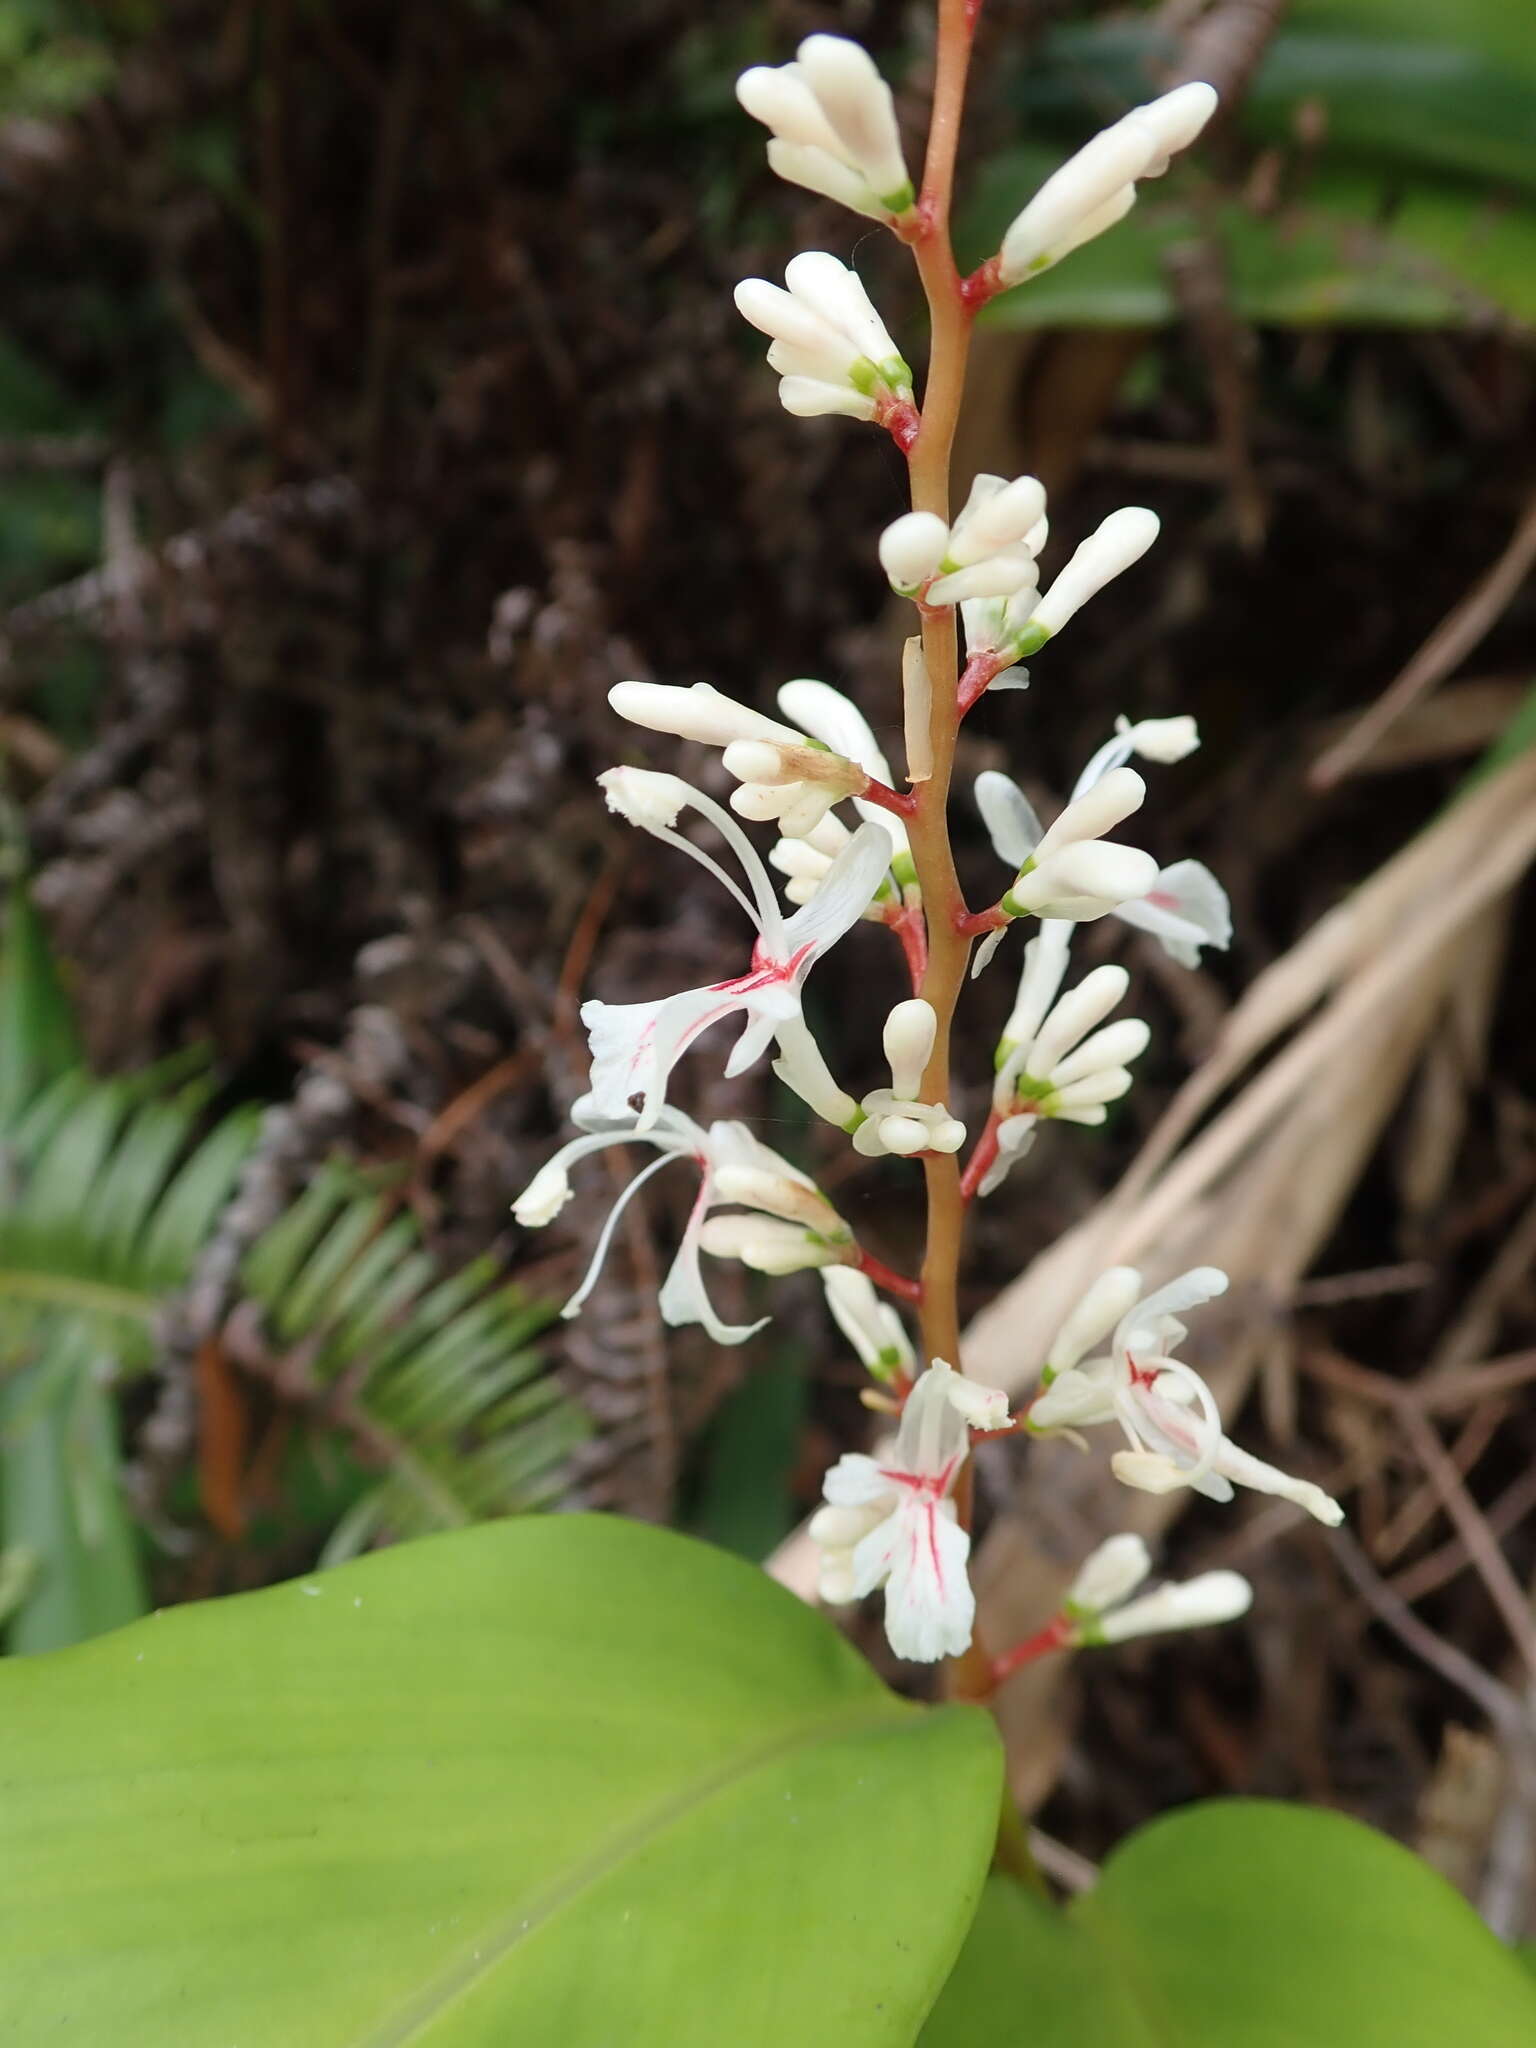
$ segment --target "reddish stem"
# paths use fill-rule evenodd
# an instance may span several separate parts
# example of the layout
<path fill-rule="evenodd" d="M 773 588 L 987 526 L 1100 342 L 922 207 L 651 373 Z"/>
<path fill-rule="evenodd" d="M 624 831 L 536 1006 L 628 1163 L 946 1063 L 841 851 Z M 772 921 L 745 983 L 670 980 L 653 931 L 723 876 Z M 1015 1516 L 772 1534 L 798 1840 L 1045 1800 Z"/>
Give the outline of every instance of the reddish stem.
<path fill-rule="evenodd" d="M 968 937 L 982 935 L 1005 927 L 1013 921 L 998 903 L 983 911 L 973 913 L 963 909 L 957 910 L 955 919 L 957 931 Z"/>
<path fill-rule="evenodd" d="M 907 906 L 886 910 L 885 923 L 897 936 L 903 948 L 914 995 L 920 992 L 927 965 L 927 944 L 925 920 L 919 907 Z"/>
<path fill-rule="evenodd" d="M 886 400 L 879 407 L 876 414 L 877 423 L 886 428 L 898 448 L 904 455 L 910 453 L 917 441 L 922 423 L 921 416 L 915 404 L 909 401 Z"/>
<path fill-rule="evenodd" d="M 962 719 L 987 690 L 998 675 L 1011 664 L 1004 658 L 992 652 L 980 652 L 970 657 L 957 685 L 957 709 Z"/>
<path fill-rule="evenodd" d="M 1000 275 L 1000 255 L 994 255 L 961 281 L 959 288 L 961 298 L 974 313 L 1004 289 Z"/>
<path fill-rule="evenodd" d="M 898 1273 L 861 1247 L 858 1269 L 877 1286 L 914 1306 L 920 1306 L 922 1299 L 921 1283 Z"/>
<path fill-rule="evenodd" d="M 878 779 L 871 777 L 859 794 L 863 799 L 905 817 L 912 816 L 917 808 L 916 794 L 897 792 Z"/>
<path fill-rule="evenodd" d="M 998 1134 L 1003 1120 L 998 1111 L 993 1109 L 964 1169 L 961 1181 L 961 1197 L 967 1204 L 974 1199 L 982 1181 L 996 1160 L 998 1149 Z"/>
<path fill-rule="evenodd" d="M 994 1688 L 999 1686 L 1019 1670 L 1043 1656 L 1071 1646 L 1075 1631 L 1074 1624 L 1068 1616 L 1059 1613 L 1040 1631 L 993 1660 L 991 1669 Z"/>

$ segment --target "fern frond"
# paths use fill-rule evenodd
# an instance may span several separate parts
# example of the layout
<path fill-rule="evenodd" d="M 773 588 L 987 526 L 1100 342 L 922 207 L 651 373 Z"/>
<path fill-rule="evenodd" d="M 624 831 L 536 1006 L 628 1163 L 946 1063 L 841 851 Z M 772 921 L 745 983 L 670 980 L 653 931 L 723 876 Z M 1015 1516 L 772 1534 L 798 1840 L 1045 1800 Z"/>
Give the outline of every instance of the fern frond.
<path fill-rule="evenodd" d="M 301 1357 L 314 1397 L 346 1420 L 364 1453 L 384 1474 L 345 1514 L 325 1549 L 327 1563 L 346 1557 L 381 1537 L 405 1537 L 543 1505 L 558 1494 L 572 1449 L 587 1433 L 586 1417 L 547 1374 L 532 1340 L 552 1319 L 552 1309 L 498 1279 L 495 1261 L 483 1258 L 444 1278 L 437 1260 L 421 1247 L 415 1219 L 355 1168 L 332 1162 L 252 1248 L 241 1270 L 241 1283 L 275 1345 Z"/>

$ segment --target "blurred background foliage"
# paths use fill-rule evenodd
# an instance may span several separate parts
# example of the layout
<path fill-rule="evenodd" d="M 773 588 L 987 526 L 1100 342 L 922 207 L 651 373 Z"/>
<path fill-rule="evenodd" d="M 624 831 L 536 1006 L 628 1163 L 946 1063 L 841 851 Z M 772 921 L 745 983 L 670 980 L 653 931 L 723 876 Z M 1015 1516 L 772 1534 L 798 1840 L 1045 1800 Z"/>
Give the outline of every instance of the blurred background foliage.
<path fill-rule="evenodd" d="M 508 1200 L 548 1150 L 582 1081 L 581 995 L 621 999 L 707 978 L 736 932 L 729 907 L 622 840 L 590 786 L 614 755 L 663 760 L 613 727 L 603 693 L 619 674 L 710 680 L 765 704 L 784 676 L 820 672 L 873 707 L 889 703 L 898 634 L 872 544 L 901 504 L 900 469 L 879 437 L 786 422 L 728 288 L 812 245 L 855 259 L 914 356 L 921 315 L 899 253 L 819 201 L 772 184 L 731 80 L 819 27 L 860 35 L 881 56 L 914 128 L 928 76 L 927 8 L 900 0 L 653 0 L 559 11 L 508 0 L 17 0 L 0 15 L 0 748 L 11 873 L 0 1050 L 0 1491 L 11 1649 L 87 1634 L 142 1605 L 257 1583 L 380 1539 L 547 1502 L 600 1504 L 677 1522 L 761 1557 L 805 1509 L 830 1458 L 862 1437 L 857 1378 L 829 1349 L 814 1284 L 777 1291 L 775 1327 L 742 1354 L 657 1330 L 652 1303 L 682 1187 L 631 1210 L 586 1314 L 554 1324 L 611 1195 L 600 1160 L 556 1230 L 512 1246 Z M 989 312 L 964 437 L 969 466 L 1043 475 L 1060 543 L 1130 499 L 1164 517 L 1158 554 L 1091 611 L 1028 698 L 985 704 L 966 729 L 963 769 L 1010 765 L 1039 797 L 1058 795 L 1119 712 L 1197 714 L 1206 742 L 1148 828 L 1221 873 L 1238 913 L 1234 954 L 1188 977 L 1137 951 L 1134 1002 L 1158 1023 L 1142 1086 L 1103 1132 L 1051 1150 L 978 1217 L 972 1308 L 1109 1188 L 1246 983 L 1413 838 L 1528 701 L 1533 651 L 1536 38 L 1501 0 L 1171 0 L 1153 7 L 987 0 L 964 168 L 963 236 L 975 257 L 1060 156 L 1179 67 L 1224 83 L 1230 112 L 1117 229 Z M 1342 1354 L 1400 1373 L 1454 1338 L 1473 1299 L 1485 1350 L 1536 1347 L 1527 1236 L 1536 1177 L 1530 904 L 1501 905 L 1319 1259 L 1330 1294 L 1243 1292 L 1266 1344 L 1252 1439 L 1286 1461 L 1300 1430 L 1343 1472 L 1368 1556 L 1464 1654 L 1493 1670 L 1509 1657 L 1498 1617 L 1414 1464 L 1312 1367 Z M 1169 1536 L 1170 1570 L 1234 1561 L 1260 1578 L 1254 1623 L 1216 1645 L 1102 1666 L 1068 1743 L 1043 1748 L 1061 1830 L 1090 1845 L 1199 1790 L 1306 1791 L 1406 1832 L 1443 1773 L 1455 1685 L 1382 1639 L 1310 1541 L 1258 1558 L 1200 1524 Z M 700 1059 L 685 1078 L 697 1113 L 745 1115 L 813 1170 L 896 1265 L 917 1253 L 898 1182 L 835 1157 L 759 1075 L 726 1085 Z M 1451 1454 L 1528 1575 L 1532 1421 L 1511 1396 L 1475 1406 Z M 1364 771 L 1321 783 L 1314 765 L 1452 615 L 1462 633 Z M 895 964 L 864 950 L 819 969 L 810 994 L 841 1072 L 898 986 Z M 963 801 L 959 857 L 979 900 L 993 877 Z M 1003 967 L 975 989 L 980 1046 L 1007 1004 Z M 1287 1203 L 1274 1186 L 1249 1196 L 1260 1237 Z"/>

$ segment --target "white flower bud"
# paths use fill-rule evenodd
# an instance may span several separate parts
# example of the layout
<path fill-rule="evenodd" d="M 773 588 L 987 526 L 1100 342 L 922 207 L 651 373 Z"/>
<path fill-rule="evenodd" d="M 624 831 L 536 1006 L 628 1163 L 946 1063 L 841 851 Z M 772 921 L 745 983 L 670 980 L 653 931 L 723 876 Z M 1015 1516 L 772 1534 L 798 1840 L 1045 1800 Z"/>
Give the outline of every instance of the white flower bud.
<path fill-rule="evenodd" d="M 918 997 L 896 1004 L 888 1014 L 883 1031 L 883 1047 L 891 1071 L 893 1093 L 905 1101 L 919 1100 L 922 1076 L 933 1050 L 937 1029 L 936 1015 L 931 1005 Z"/>
<path fill-rule="evenodd" d="M 1100 1067 L 1091 1074 L 1056 1087 L 1053 1107 L 1072 1121 L 1074 1112 L 1095 1108 L 1119 1099 L 1130 1090 L 1133 1078 L 1124 1066 Z M 1075 1120 L 1098 1122 L 1098 1117 Z"/>
<path fill-rule="evenodd" d="M 1177 763 L 1197 749 L 1200 743 L 1197 722 L 1191 715 L 1180 715 L 1166 718 L 1141 720 L 1122 729 L 1138 756 L 1165 765 Z"/>
<path fill-rule="evenodd" d="M 596 779 L 604 791 L 609 809 L 645 830 L 671 830 L 691 793 L 689 785 L 680 778 L 666 773 L 621 766 L 606 771 Z"/>
<path fill-rule="evenodd" d="M 838 139 L 807 82 L 793 65 L 778 67 L 755 66 L 742 73 L 736 81 L 736 98 L 746 112 L 786 142 L 822 151 L 835 157 L 840 147 Z"/>
<path fill-rule="evenodd" d="M 625 680 L 613 686 L 608 693 L 610 706 L 623 718 L 650 729 L 722 748 L 737 740 L 751 739 L 802 745 L 803 736 L 702 682 L 687 688 Z"/>
<path fill-rule="evenodd" d="M 779 386 L 779 400 L 784 410 L 796 417 L 845 416 L 872 422 L 878 413 L 875 400 L 849 386 L 833 385 L 803 376 L 783 376 Z"/>
<path fill-rule="evenodd" d="M 1038 583 L 1037 567 L 1031 554 L 1020 544 L 986 556 L 968 567 L 959 569 L 938 578 L 926 594 L 926 601 L 936 606 L 994 598 L 1012 598 L 1017 602 L 1027 590 L 1032 598 Z"/>
<path fill-rule="evenodd" d="M 1003 902 L 1012 915 L 1028 915 L 1089 922 L 1149 893 L 1157 879 L 1157 866 L 1150 856 L 1138 850 L 1099 841 L 1068 846 L 1012 885 Z"/>
<path fill-rule="evenodd" d="M 1140 1299 L 1142 1284 L 1140 1271 L 1125 1265 L 1107 1269 L 1088 1289 L 1062 1325 L 1049 1351 L 1050 1364 L 1058 1374 L 1072 1367 L 1110 1333 Z"/>
<path fill-rule="evenodd" d="M 952 1154 L 958 1151 L 965 1141 L 966 1132 L 965 1125 L 957 1119 L 946 1117 L 930 1125 L 930 1149 L 943 1154 Z"/>
<path fill-rule="evenodd" d="M 541 1228 L 552 1222 L 571 1198 L 572 1190 L 564 1167 L 554 1160 L 543 1166 L 513 1204 L 513 1214 L 518 1223 L 527 1228 Z"/>
<path fill-rule="evenodd" d="M 836 201 L 854 211 L 876 219 L 885 219 L 886 212 L 858 172 L 847 165 L 840 157 L 818 148 L 810 147 L 775 137 L 767 145 L 767 162 L 778 177 Z"/>
<path fill-rule="evenodd" d="M 768 856 L 770 864 L 790 878 L 820 883 L 832 864 L 832 856 L 820 851 L 805 839 L 795 838 L 781 838 L 775 843 Z"/>
<path fill-rule="evenodd" d="M 786 759 L 786 749 L 766 741 L 742 740 L 730 743 L 724 750 L 722 762 L 727 772 L 743 782 L 782 785 L 802 779 L 797 768 Z"/>
<path fill-rule="evenodd" d="M 1120 1534 L 1106 1540 L 1089 1556 L 1066 1594 L 1063 1605 L 1068 1613 L 1097 1615 L 1104 1609 L 1119 1605 L 1142 1583 L 1151 1571 L 1151 1558 L 1146 1543 L 1138 1534 Z"/>
<path fill-rule="evenodd" d="M 1054 1005 L 1025 1057 L 1024 1069 L 1040 1079 L 1047 1079 L 1072 1047 L 1122 1001 L 1130 983 L 1126 969 L 1113 964 L 1096 968 Z"/>
<path fill-rule="evenodd" d="M 950 530 L 942 519 L 930 512 L 914 511 L 903 515 L 885 529 L 879 540 L 879 558 L 892 587 L 901 595 L 911 595 L 936 574 L 948 547 Z"/>
<path fill-rule="evenodd" d="M 1040 840 L 1034 851 L 1034 858 L 1039 864 L 1071 844 L 1098 839 L 1141 807 L 1147 790 L 1143 779 L 1132 769 L 1122 767 L 1110 770 L 1082 795 L 1069 802 Z"/>
<path fill-rule="evenodd" d="M 1115 1413 L 1113 1391 L 1100 1382 L 1077 1370 L 1063 1370 L 1052 1381 L 1049 1387 L 1030 1404 L 1028 1419 L 1031 1430 L 1050 1430 L 1093 1425 L 1113 1419 Z"/>
<path fill-rule="evenodd" d="M 843 1262 L 844 1249 L 818 1242 L 805 1228 L 770 1216 L 710 1215 L 699 1228 L 700 1247 L 715 1257 L 737 1259 L 755 1270 L 778 1277 L 809 1268 Z"/>
<path fill-rule="evenodd" d="M 1095 137 L 1048 179 L 1007 230 L 998 259 L 1001 282 L 1007 287 L 1043 270 L 1123 216 L 1134 201 L 1136 180 L 1165 171 L 1170 156 L 1194 140 L 1214 111 L 1218 99 L 1212 87 L 1195 81 L 1134 110 Z"/>
<path fill-rule="evenodd" d="M 1162 1495 L 1176 1491 L 1188 1484 L 1185 1470 L 1166 1455 L 1156 1452 L 1127 1450 L 1114 1453 L 1110 1461 L 1112 1474 L 1120 1481 L 1136 1490 Z"/>
<path fill-rule="evenodd" d="M 851 1266 L 824 1267 L 821 1275 L 830 1311 L 838 1327 L 868 1370 L 884 1379 L 900 1371 L 909 1371 L 915 1359 L 902 1319 L 892 1305 L 881 1300 L 868 1277 Z"/>
<path fill-rule="evenodd" d="M 826 251 L 803 251 L 790 260 L 785 269 L 786 285 L 798 300 L 848 339 L 857 353 L 878 366 L 902 362 L 898 351 L 856 271 Z"/>
<path fill-rule="evenodd" d="M 856 1583 L 851 1554 L 840 1548 L 824 1554 L 818 1566 L 817 1594 L 820 1600 L 828 1605 L 845 1605 L 856 1598 Z"/>
<path fill-rule="evenodd" d="M 973 482 L 967 502 L 955 521 L 948 556 L 957 566 L 966 566 L 1008 547 L 1021 544 L 1029 547 L 1032 530 L 1042 521 L 1045 511 L 1045 488 L 1035 476 L 1025 476 L 1007 481 L 995 475 L 979 474 Z"/>
<path fill-rule="evenodd" d="M 903 211 L 911 202 L 910 182 L 904 161 L 890 89 L 864 48 L 850 39 L 822 34 L 809 37 L 797 48 L 797 65 L 848 158 L 875 194 L 893 211 Z"/>
<path fill-rule="evenodd" d="M 1125 507 L 1109 515 L 1094 532 L 1083 541 L 1034 610 L 1029 624 L 1050 636 L 1058 632 L 1092 596 L 1146 553 L 1157 536 L 1160 524 L 1157 515 L 1145 507 Z"/>
<path fill-rule="evenodd" d="M 1239 1573 L 1218 1569 L 1186 1582 L 1166 1585 L 1098 1618 L 1094 1630 L 1095 1637 L 1105 1643 L 1119 1642 L 1134 1637 L 1232 1621 L 1247 1613 L 1252 1603 L 1252 1587 Z"/>
<path fill-rule="evenodd" d="M 914 1118 L 900 1115 L 887 1115 L 878 1120 L 878 1134 L 885 1150 L 899 1156 L 912 1156 L 930 1148 L 930 1132 L 926 1124 Z"/>
<path fill-rule="evenodd" d="M 715 1191 L 719 1202 L 740 1204 L 800 1225 L 834 1241 L 851 1241 L 852 1233 L 841 1216 L 819 1190 L 799 1180 L 758 1167 L 725 1165 L 715 1173 Z"/>
<path fill-rule="evenodd" d="M 1054 1087 L 1064 1090 L 1070 1085 L 1079 1084 L 1103 1071 L 1124 1068 L 1145 1051 L 1150 1038 L 1149 1026 L 1142 1019 L 1122 1019 L 1095 1033 L 1047 1072 L 1046 1076 Z"/>

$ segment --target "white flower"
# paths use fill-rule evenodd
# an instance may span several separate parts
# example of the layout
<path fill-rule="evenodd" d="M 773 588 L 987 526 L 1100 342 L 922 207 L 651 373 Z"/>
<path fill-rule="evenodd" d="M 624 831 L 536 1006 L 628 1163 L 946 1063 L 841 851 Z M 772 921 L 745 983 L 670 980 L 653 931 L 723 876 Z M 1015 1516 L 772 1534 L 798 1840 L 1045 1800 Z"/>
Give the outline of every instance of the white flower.
<path fill-rule="evenodd" d="M 1128 924 L 1158 937 L 1167 953 L 1182 965 L 1196 967 L 1204 944 L 1226 949 L 1231 937 L 1230 911 L 1224 891 L 1209 870 L 1197 861 L 1183 860 L 1158 870 L 1147 894 L 1121 902 L 1113 912 Z M 1120 719 L 1115 735 L 1095 752 L 1076 781 L 1072 801 L 1082 798 L 1134 755 L 1161 762 L 1183 759 L 1199 742 L 1194 720 L 1182 716 L 1135 723 Z M 1016 870 L 1037 854 L 1045 834 L 1032 805 L 1009 777 L 995 770 L 978 776 L 974 794 L 996 853 Z M 1060 984 L 1071 928 L 1046 922 L 1026 953 L 1025 977 L 1042 998 L 1031 1022 L 1017 1014 L 1026 1003 L 1026 982 L 1022 978 L 1014 1015 L 1004 1033 L 1004 1052 L 1034 1029 Z"/>
<path fill-rule="evenodd" d="M 1122 218 L 1134 202 L 1136 181 L 1163 173 L 1171 157 L 1195 140 L 1215 110 L 1218 96 L 1210 85 L 1194 81 L 1132 111 L 1097 136 L 1049 178 L 1009 227 L 996 261 L 998 282 L 1004 289 L 1042 271 Z"/>
<path fill-rule="evenodd" d="M 896 1308 L 880 1298 L 872 1282 L 864 1273 L 847 1266 L 830 1266 L 822 1270 L 822 1279 L 830 1311 L 837 1325 L 868 1371 L 878 1379 L 890 1380 L 907 1374 L 915 1360 L 910 1341 Z"/>
<path fill-rule="evenodd" d="M 591 1000 L 581 1007 L 593 1057 L 590 1088 L 595 1114 L 622 1120 L 635 1097 L 640 1097 L 639 1133 L 655 1124 L 673 1065 L 700 1034 L 716 1022 L 742 1012 L 747 1022 L 724 1070 L 728 1076 L 745 1071 L 779 1034 L 801 1023 L 801 988 L 815 961 L 857 922 L 882 880 L 889 858 L 890 840 L 877 827 L 861 826 L 837 857 L 813 902 L 786 918 L 779 909 L 770 878 L 755 849 L 728 811 L 678 778 L 618 768 L 599 778 L 613 808 L 709 869 L 747 912 L 759 932 L 748 971 L 732 979 L 648 1002 L 613 1005 Z M 712 857 L 671 829 L 684 803 L 712 821 L 735 851 L 751 894 L 743 890 Z M 657 784 L 674 804 L 669 818 L 657 814 Z"/>
<path fill-rule="evenodd" d="M 888 1016 L 884 1030 L 884 1046 L 892 1077 L 892 1087 L 872 1091 L 861 1100 L 864 1119 L 853 1133 L 853 1145 L 862 1156 L 875 1157 L 890 1153 L 908 1157 L 924 1151 L 951 1153 L 958 1150 L 965 1137 L 964 1126 L 941 1105 L 925 1103 L 918 1097 L 923 1075 L 935 1041 L 938 1020 L 931 1006 L 918 997 L 897 1004 Z"/>
<path fill-rule="evenodd" d="M 950 1492 L 969 1449 L 969 1427 L 952 1399 L 953 1368 L 938 1359 L 920 1377 L 904 1404 L 896 1440 L 879 1459 L 862 1454 L 844 1454 L 823 1482 L 826 1505 L 812 1519 L 809 1532 L 822 1551 L 821 1596 L 833 1602 L 860 1598 L 884 1584 L 886 1634 L 896 1655 L 923 1663 L 961 1654 L 970 1645 L 975 1603 L 966 1570 L 971 1539 L 959 1526 Z"/>
<path fill-rule="evenodd" d="M 753 67 L 741 75 L 735 88 L 741 106 L 770 130 L 769 163 L 779 176 L 880 220 L 893 221 L 911 209 L 915 197 L 903 157 L 891 93 L 871 58 L 857 42 L 828 35 L 815 35 L 800 43 L 796 61 L 779 67 Z"/>
<path fill-rule="evenodd" d="M 1330 1527 L 1344 1519 L 1340 1505 L 1313 1483 L 1293 1478 L 1236 1447 L 1224 1434 L 1214 1398 L 1201 1376 L 1170 1354 L 1186 1334 L 1179 1315 L 1225 1292 L 1228 1279 L 1217 1268 L 1195 1268 L 1123 1309 L 1106 1356 L 1059 1364 L 1079 1342 L 1085 1347 L 1099 1340 L 1090 1333 L 1111 1302 L 1124 1297 L 1131 1269 L 1115 1269 L 1092 1288 L 1050 1350 L 1054 1375 L 1028 1411 L 1028 1427 L 1036 1432 L 1119 1421 L 1131 1448 L 1113 1455 L 1111 1469 L 1126 1484 L 1158 1494 L 1189 1487 L 1217 1501 L 1231 1501 L 1235 1484 L 1290 1500 Z"/>
<path fill-rule="evenodd" d="M 623 1211 L 645 1182 L 675 1157 L 690 1159 L 700 1168 L 699 1188 L 676 1256 L 659 1294 L 660 1313 L 669 1326 L 700 1323 L 717 1344 L 741 1344 L 763 1326 L 762 1321 L 739 1327 L 724 1323 L 714 1311 L 703 1284 L 699 1254 L 709 1211 L 721 1202 L 750 1200 L 777 1213 L 792 1205 L 808 1205 L 828 1239 L 840 1233 L 843 1244 L 852 1241 L 846 1227 L 810 1179 L 762 1143 L 740 1122 L 716 1121 L 706 1131 L 673 1106 L 661 1107 L 650 1129 L 642 1132 L 632 1112 L 618 1119 L 604 1118 L 589 1095 L 576 1105 L 572 1117 L 585 1134 L 567 1143 L 539 1172 L 513 1205 L 515 1217 L 524 1227 L 537 1228 L 550 1223 L 571 1195 L 567 1169 L 579 1160 L 614 1145 L 641 1142 L 660 1155 L 628 1184 L 609 1214 L 586 1274 L 562 1312 L 568 1318 L 578 1313 L 595 1284 Z"/>
<path fill-rule="evenodd" d="M 912 376 L 855 272 L 825 252 L 803 252 L 791 260 L 785 272 L 787 290 L 753 277 L 736 286 L 735 303 L 745 319 L 769 337 L 768 364 L 781 376 L 780 398 L 786 410 L 801 417 L 834 412 L 873 421 L 894 405 L 911 404 Z"/>

